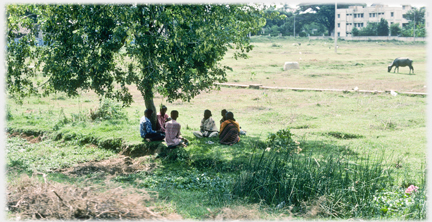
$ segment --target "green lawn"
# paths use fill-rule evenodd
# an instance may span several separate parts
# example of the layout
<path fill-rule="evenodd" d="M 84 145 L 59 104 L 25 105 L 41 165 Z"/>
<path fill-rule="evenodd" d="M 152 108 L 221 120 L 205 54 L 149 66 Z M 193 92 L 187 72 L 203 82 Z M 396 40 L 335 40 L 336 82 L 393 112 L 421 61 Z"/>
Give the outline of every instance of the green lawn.
<path fill-rule="evenodd" d="M 291 215 L 297 218 L 342 218 L 351 217 L 367 219 L 424 219 L 424 204 L 426 151 L 426 97 L 400 95 L 278 90 L 260 90 L 222 87 L 222 89 L 200 94 L 190 102 L 175 101 L 167 104 L 164 97 L 156 96 L 155 105 L 165 104 L 169 111 L 175 109 L 179 111 L 178 121 L 182 126 L 182 135 L 191 141 L 188 147 L 159 158 L 154 155 L 146 163 L 157 166 L 150 172 L 143 171 L 133 174 L 115 176 L 109 180 L 122 186 L 157 191 L 159 195 L 156 204 L 163 209 L 169 209 L 179 214 L 185 219 L 205 219 L 226 213 L 225 208 L 236 209 L 243 207 L 252 210 L 262 219 L 286 218 Z M 258 37 L 252 39 L 255 48 L 250 54 L 250 59 L 234 61 L 229 53 L 223 63 L 235 69 L 227 75 L 229 82 L 244 84 L 257 83 L 270 86 L 353 89 L 356 85 L 361 89 L 425 92 L 426 79 L 426 45 L 419 43 L 413 44 L 393 42 L 339 42 L 338 54 L 327 47 L 331 42 Z M 79 184 L 88 177 L 69 178 L 50 171 L 54 169 L 72 166 L 76 163 L 98 159 L 116 158 L 119 149 L 102 149 L 118 144 L 143 144 L 139 134 L 139 122 L 144 110 L 144 103 L 137 90 L 131 87 L 135 102 L 130 107 L 122 108 L 113 102 L 109 103 L 113 118 L 90 120 L 89 113 L 100 106 L 98 99 L 92 92 L 82 92 L 79 98 L 67 98 L 61 93 L 44 98 L 27 98 L 20 104 L 11 98 L 7 99 L 7 127 L 9 132 L 32 133 L 44 133 L 47 139 L 39 143 L 31 144 L 17 137 L 9 138 L 7 144 L 8 184 L 16 183 L 17 175 L 23 173 L 31 174 L 35 170 L 48 174 L 48 179 L 64 183 Z M 299 159 L 309 158 L 323 165 L 337 157 L 351 167 L 370 167 L 379 165 L 391 172 L 391 181 L 385 189 L 377 190 L 373 200 L 365 198 L 356 201 L 372 201 L 379 214 L 368 214 L 366 210 L 354 209 L 343 216 L 325 214 L 329 208 L 322 208 L 314 215 L 312 208 L 324 199 L 313 196 L 305 202 L 306 206 L 287 206 L 281 208 L 234 194 L 233 186 L 240 181 L 241 175 L 247 175 L 251 167 L 267 147 L 275 146 L 268 143 L 268 136 L 289 128 L 293 138 L 300 145 Z M 194 139 L 192 132 L 198 130 L 205 109 L 211 109 L 214 120 L 219 121 L 221 108 L 232 111 L 236 119 L 247 133 L 238 144 L 231 146 L 220 145 L 216 138 L 211 139 L 215 144 L 206 144 L 207 139 Z M 415 75 L 407 75 L 408 70 L 401 68 L 399 74 L 387 73 L 387 65 L 400 53 L 414 59 Z M 404 196 L 403 190 L 412 183 L 422 190 L 421 196 Z M 299 61 L 301 69 L 285 71 L 281 69 L 285 61 Z M 333 192 L 340 192 L 331 188 L 322 193 L 327 199 L 320 206 L 331 206 Z M 94 183 L 100 183 L 104 179 L 94 176 Z M 88 147 L 89 143 L 97 144 L 100 148 Z M 301 46 L 292 46 L 297 41 L 302 42 Z M 372 159 L 371 166 L 364 162 L 368 159 Z M 299 187 L 296 192 L 303 192 Z"/>

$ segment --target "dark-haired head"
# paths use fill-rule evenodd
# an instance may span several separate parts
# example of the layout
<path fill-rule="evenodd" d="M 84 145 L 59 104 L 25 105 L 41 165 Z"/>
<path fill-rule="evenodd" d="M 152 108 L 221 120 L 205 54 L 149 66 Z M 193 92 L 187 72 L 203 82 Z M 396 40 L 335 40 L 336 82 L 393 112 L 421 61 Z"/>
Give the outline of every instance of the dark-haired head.
<path fill-rule="evenodd" d="M 234 120 L 235 122 L 234 115 L 232 112 L 227 112 L 225 116 L 225 119 L 228 120 Z"/>
<path fill-rule="evenodd" d="M 171 113 L 171 118 L 175 120 L 178 118 L 179 114 L 180 113 L 176 110 L 172 110 Z"/>
<path fill-rule="evenodd" d="M 165 114 L 167 110 L 167 107 L 164 105 L 163 104 L 160 108 L 160 112 L 161 114 Z"/>
<path fill-rule="evenodd" d="M 152 115 L 153 111 L 152 109 L 147 109 L 144 111 L 144 115 L 147 117 L 150 117 Z"/>
<path fill-rule="evenodd" d="M 212 116 L 211 111 L 207 109 L 204 111 L 204 119 L 207 119 Z"/>
<path fill-rule="evenodd" d="M 226 108 L 225 110 L 224 108 L 221 112 L 222 117 L 225 117 L 225 115 L 227 112 Z"/>

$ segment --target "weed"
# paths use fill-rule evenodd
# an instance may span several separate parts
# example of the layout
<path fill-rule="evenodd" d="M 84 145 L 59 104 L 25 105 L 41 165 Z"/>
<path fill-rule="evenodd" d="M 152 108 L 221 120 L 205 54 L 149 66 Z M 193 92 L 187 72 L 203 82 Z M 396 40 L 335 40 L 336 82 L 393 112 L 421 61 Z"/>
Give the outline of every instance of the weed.
<path fill-rule="evenodd" d="M 389 129 L 394 130 L 396 127 L 397 126 L 395 122 L 389 119 L 390 120 L 385 120 L 381 121 L 382 123 L 383 129 L 385 130 Z"/>
<path fill-rule="evenodd" d="M 275 133 L 270 133 L 267 139 L 267 146 L 270 147 L 274 150 L 278 151 L 282 151 L 290 153 L 293 152 L 299 152 L 299 148 L 298 144 L 300 144 L 292 139 L 292 135 L 289 129 L 282 129 Z"/>
<path fill-rule="evenodd" d="M 324 133 L 324 135 L 328 135 L 339 139 L 352 139 L 363 138 L 363 136 L 361 135 L 355 134 L 345 133 L 330 131 L 331 132 Z"/>
<path fill-rule="evenodd" d="M 251 72 L 250 77 L 251 80 L 253 80 L 256 75 L 256 73 L 255 72 Z"/>
<path fill-rule="evenodd" d="M 90 109 L 90 113 L 89 113 L 91 121 L 92 120 L 103 120 L 116 119 L 127 120 L 127 116 L 126 115 L 122 110 L 122 108 L 120 104 L 116 104 L 112 101 L 108 99 L 105 99 L 102 105 L 98 108 L 94 110 Z"/>
<path fill-rule="evenodd" d="M 401 187 L 386 187 L 378 192 L 373 198 L 371 202 L 371 207 L 380 217 L 385 218 L 389 218 L 411 220 L 424 220 L 426 217 L 426 189 L 423 187 L 416 191 L 411 194 L 407 194 L 404 192 L 405 188 Z"/>
<path fill-rule="evenodd" d="M 13 120 L 13 116 L 9 106 L 6 106 L 6 120 L 8 121 Z"/>
<path fill-rule="evenodd" d="M 66 116 L 62 107 L 59 114 L 59 118 L 55 124 L 54 123 L 53 130 L 56 131 L 58 130 L 66 124 L 69 123 L 69 119 Z"/>

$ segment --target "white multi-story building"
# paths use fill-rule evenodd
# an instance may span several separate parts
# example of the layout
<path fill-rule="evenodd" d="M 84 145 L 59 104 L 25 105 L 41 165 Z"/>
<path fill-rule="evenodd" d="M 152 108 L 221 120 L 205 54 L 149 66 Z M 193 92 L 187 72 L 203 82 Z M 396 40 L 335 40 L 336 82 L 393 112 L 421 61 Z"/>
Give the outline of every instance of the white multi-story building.
<path fill-rule="evenodd" d="M 401 27 L 409 21 L 402 17 L 412 8 L 410 5 L 403 5 L 400 7 L 388 7 L 387 5 L 377 4 L 373 4 L 367 7 L 359 6 L 351 6 L 346 9 L 337 9 L 336 14 L 336 26 L 335 28 L 337 35 L 342 37 L 347 36 L 352 36 L 351 30 L 355 27 L 361 29 L 362 27 L 366 27 L 368 22 L 379 22 L 383 18 L 387 20 L 389 25 L 398 23 Z"/>

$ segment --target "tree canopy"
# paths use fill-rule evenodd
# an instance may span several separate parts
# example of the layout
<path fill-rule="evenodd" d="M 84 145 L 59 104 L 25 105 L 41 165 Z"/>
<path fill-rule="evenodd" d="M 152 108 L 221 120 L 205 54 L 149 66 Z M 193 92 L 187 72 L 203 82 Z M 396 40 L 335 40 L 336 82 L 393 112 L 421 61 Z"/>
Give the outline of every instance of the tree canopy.
<path fill-rule="evenodd" d="M 303 16 L 308 16 L 311 20 L 323 25 L 327 28 L 329 36 L 330 35 L 334 29 L 335 25 L 335 5 L 333 4 L 323 4 L 319 5 L 313 4 L 300 4 L 299 7 L 300 12 L 302 12 L 307 13 Z"/>
<path fill-rule="evenodd" d="M 234 48 L 234 58 L 246 58 L 247 54 L 253 47 L 250 43 L 248 34 L 258 30 L 266 24 L 262 12 L 255 5 L 223 4 L 170 5 L 154 4 L 126 4 L 122 5 L 102 4 L 93 5 L 87 4 L 63 4 L 59 5 L 7 5 L 8 20 L 7 53 L 7 92 L 23 96 L 34 94 L 48 94 L 55 91 L 65 92 L 70 96 L 78 95 L 78 90 L 92 90 L 101 96 L 117 99 L 127 105 L 133 101 L 128 86 L 135 85 L 143 96 L 146 107 L 155 110 L 153 101 L 154 93 L 158 92 L 170 101 L 178 99 L 188 101 L 203 91 L 216 88 L 213 83 L 226 81 L 226 72 L 232 68 L 219 64 L 229 48 Z M 44 46 L 36 47 L 35 37 L 39 33 L 43 33 Z M 16 41 L 17 34 L 21 28 L 29 29 L 30 33 Z M 35 72 L 40 70 L 44 77 L 38 83 Z M 36 15 L 37 22 L 31 19 L 26 14 Z M 151 122 L 155 122 L 155 112 Z"/>

